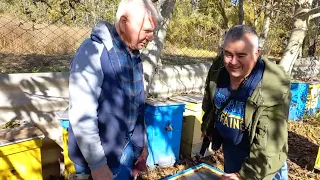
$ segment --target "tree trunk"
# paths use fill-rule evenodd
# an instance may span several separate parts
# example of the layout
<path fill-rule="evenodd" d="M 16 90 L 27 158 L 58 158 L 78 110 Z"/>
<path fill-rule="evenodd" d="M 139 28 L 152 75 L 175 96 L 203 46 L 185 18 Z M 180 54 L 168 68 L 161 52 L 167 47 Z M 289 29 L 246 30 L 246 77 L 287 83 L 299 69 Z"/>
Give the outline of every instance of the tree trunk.
<path fill-rule="evenodd" d="M 228 19 L 224 8 L 224 4 L 223 0 L 219 0 L 218 3 L 218 10 L 222 16 L 223 18 L 222 30 L 223 29 L 228 29 Z"/>
<path fill-rule="evenodd" d="M 93 19 L 92 20 L 94 27 L 96 24 L 96 19 L 97 21 L 96 12 L 96 7 L 95 0 L 91 0 L 91 4 L 92 8 L 91 14 Z"/>
<path fill-rule="evenodd" d="M 176 0 L 164 0 L 158 5 L 160 8 L 160 10 L 163 20 L 164 21 L 160 22 L 157 30 L 155 34 L 154 40 L 147 45 L 146 49 L 142 51 L 142 58 L 144 62 L 143 63 L 146 85 L 146 92 L 148 95 L 150 87 L 152 83 L 155 73 L 157 73 L 159 69 L 162 65 L 160 57 L 161 51 L 163 48 L 166 35 L 166 33 L 175 6 Z"/>
<path fill-rule="evenodd" d="M 257 27 L 259 18 L 261 14 L 261 11 L 262 13 L 264 6 L 265 8 L 265 1 L 263 1 L 262 0 L 261 5 L 257 5 L 260 7 L 256 7 L 255 3 L 254 6 L 254 26 Z"/>
<path fill-rule="evenodd" d="M 313 45 L 313 52 L 312 56 L 315 56 L 317 51 L 317 46 L 318 38 L 319 24 L 320 18 L 317 18 L 315 34 Z"/>
<path fill-rule="evenodd" d="M 220 34 L 219 38 L 218 51 L 217 49 L 218 54 L 222 54 L 223 49 L 222 49 L 224 41 L 224 37 L 228 30 L 229 29 L 220 29 Z"/>
<path fill-rule="evenodd" d="M 86 26 L 86 27 L 90 27 L 89 19 L 88 8 L 87 1 L 84 1 L 85 11 L 84 11 L 86 23 L 85 22 Z"/>
<path fill-rule="evenodd" d="M 307 27 L 307 20 L 309 19 L 303 16 L 297 16 L 303 6 L 303 9 L 310 10 L 311 4 L 312 4 L 312 0 L 300 0 L 295 2 L 295 15 L 293 27 L 289 41 L 283 55 L 281 59 L 280 64 L 288 74 L 291 74 L 291 71 L 296 60 L 301 51 L 303 41 L 306 35 Z"/>
<path fill-rule="evenodd" d="M 318 38 L 319 22 L 320 18 L 317 18 L 316 21 L 316 27 L 315 32 L 314 41 L 313 41 L 311 46 L 309 46 L 308 55 L 310 56 L 314 56 L 316 55 L 316 51 Z M 317 1 L 317 6 L 320 6 L 320 0 Z"/>
<path fill-rule="evenodd" d="M 243 2 L 244 4 L 243 0 L 239 0 L 239 5 L 238 3 L 239 7 L 238 5 L 239 9 L 238 10 L 239 20 L 239 24 L 243 24 L 244 22 L 244 8 L 243 10 L 244 6 Z"/>
<path fill-rule="evenodd" d="M 193 4 L 193 9 L 196 10 L 198 9 L 198 4 L 197 0 L 191 0 L 192 6 Z"/>
<path fill-rule="evenodd" d="M 254 27 L 257 27 L 258 21 L 258 16 L 259 18 L 258 14 L 258 10 L 254 4 L 254 22 L 253 20 L 254 24 L 253 22 Z"/>
<path fill-rule="evenodd" d="M 260 35 L 259 43 L 259 47 L 262 48 L 263 48 L 264 45 L 268 35 L 269 29 L 270 31 L 271 15 L 272 11 L 271 10 L 272 3 L 271 0 L 269 0 L 268 2 L 267 0 L 267 5 L 265 11 L 264 19 L 263 24 L 262 31 Z"/>
<path fill-rule="evenodd" d="M 27 0 L 23 1 L 25 2 L 24 5 L 24 10 L 25 18 L 27 18 L 27 15 L 29 10 L 28 1 Z"/>

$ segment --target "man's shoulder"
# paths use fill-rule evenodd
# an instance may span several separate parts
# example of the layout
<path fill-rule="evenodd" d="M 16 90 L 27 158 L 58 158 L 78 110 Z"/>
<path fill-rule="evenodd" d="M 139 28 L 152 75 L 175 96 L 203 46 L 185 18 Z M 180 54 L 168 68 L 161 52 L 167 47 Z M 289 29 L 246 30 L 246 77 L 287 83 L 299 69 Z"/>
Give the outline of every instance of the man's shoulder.
<path fill-rule="evenodd" d="M 94 41 L 90 38 L 88 38 L 84 40 L 78 49 L 73 58 L 71 65 L 71 69 L 78 69 L 77 71 L 86 69 L 90 68 L 97 69 L 101 69 L 101 58 L 103 51 L 104 47 L 103 44 L 97 43 L 99 42 Z"/>
<path fill-rule="evenodd" d="M 290 90 L 290 86 L 291 82 L 290 83 L 290 78 L 287 74 L 281 67 L 274 63 L 267 60 L 264 60 L 265 64 L 265 69 L 262 80 L 262 95 L 264 96 L 264 100 L 267 102 L 272 104 L 282 102 L 282 100 Z"/>
<path fill-rule="evenodd" d="M 223 55 L 219 55 L 215 57 L 212 61 L 212 63 L 208 73 L 209 75 L 210 80 L 216 81 L 215 80 L 221 68 L 222 69 L 224 66 Z"/>
<path fill-rule="evenodd" d="M 285 72 L 283 68 L 275 63 L 268 60 L 263 60 L 265 63 L 265 68 L 264 75 L 263 75 L 265 80 L 272 82 L 274 84 L 290 84 L 290 76 Z"/>

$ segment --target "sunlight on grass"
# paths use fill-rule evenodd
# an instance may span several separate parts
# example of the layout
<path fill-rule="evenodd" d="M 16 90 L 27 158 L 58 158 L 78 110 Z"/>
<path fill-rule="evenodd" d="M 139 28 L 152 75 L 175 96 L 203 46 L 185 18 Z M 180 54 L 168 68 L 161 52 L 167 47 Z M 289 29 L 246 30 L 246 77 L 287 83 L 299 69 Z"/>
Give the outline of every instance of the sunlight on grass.
<path fill-rule="evenodd" d="M 81 28 L 63 25 L 57 26 L 59 25 L 35 24 L 28 21 L 10 17 L 4 15 L 0 15 L 0 51 L 6 53 L 25 54 L 29 54 L 33 53 L 38 54 L 65 54 L 74 53 L 84 39 L 89 36 L 91 29 L 87 28 Z"/>
<path fill-rule="evenodd" d="M 212 51 L 205 50 L 201 49 L 196 49 L 185 47 L 181 48 L 170 46 L 172 45 L 167 45 L 163 51 L 162 53 L 173 55 L 185 56 L 194 57 L 214 57 L 218 54 L 216 52 Z"/>

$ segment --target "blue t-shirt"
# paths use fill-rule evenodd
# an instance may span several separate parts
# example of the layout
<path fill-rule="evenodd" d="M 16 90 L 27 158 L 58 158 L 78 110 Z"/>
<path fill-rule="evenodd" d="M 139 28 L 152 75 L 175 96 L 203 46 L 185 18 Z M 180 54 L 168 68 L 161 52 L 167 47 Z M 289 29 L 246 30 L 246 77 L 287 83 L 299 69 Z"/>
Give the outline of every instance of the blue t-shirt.
<path fill-rule="evenodd" d="M 225 161 L 225 172 L 230 173 L 239 171 L 243 162 L 245 158 L 249 156 L 250 148 L 249 139 L 248 135 L 244 129 L 244 122 L 246 101 L 252 94 L 254 90 L 262 79 L 264 68 L 264 63 L 260 58 L 255 67 L 240 88 L 235 95 L 224 109 L 220 115 L 217 119 L 216 123 L 216 127 L 218 131 L 222 138 L 223 144 L 223 150 Z M 221 106 L 225 103 L 232 93 L 232 91 L 230 88 L 230 80 L 228 72 L 224 69 L 219 76 L 217 87 L 214 97 L 214 102 L 217 109 L 221 108 Z"/>

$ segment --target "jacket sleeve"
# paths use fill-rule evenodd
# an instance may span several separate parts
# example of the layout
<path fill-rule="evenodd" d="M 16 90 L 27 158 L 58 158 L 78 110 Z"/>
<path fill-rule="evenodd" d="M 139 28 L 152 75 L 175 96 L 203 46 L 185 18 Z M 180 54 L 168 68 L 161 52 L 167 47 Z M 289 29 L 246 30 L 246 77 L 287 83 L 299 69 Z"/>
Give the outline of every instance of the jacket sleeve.
<path fill-rule="evenodd" d="M 239 173 L 243 179 L 272 179 L 275 175 L 281 168 L 284 164 L 287 158 L 288 148 L 288 137 L 287 122 L 289 110 L 289 107 L 291 96 L 290 90 L 289 89 L 284 97 L 283 103 L 267 108 L 263 111 L 262 111 L 260 116 L 256 127 L 255 132 L 252 132 L 254 137 L 253 142 L 251 146 L 249 157 L 245 161 L 242 166 Z"/>
<path fill-rule="evenodd" d="M 137 118 L 136 124 L 132 135 L 131 137 L 132 143 L 133 141 L 134 147 L 136 152 L 134 153 L 138 156 L 140 156 L 139 152 L 140 153 L 141 153 L 143 148 L 147 145 L 146 138 L 146 127 L 145 123 L 144 112 L 142 109 L 145 109 L 141 107 L 140 113 L 139 114 Z M 143 106 L 142 104 L 141 106 Z"/>
<path fill-rule="evenodd" d="M 210 112 L 213 108 L 211 97 L 209 82 L 210 84 L 210 77 L 212 66 L 211 67 L 208 73 L 205 84 L 204 95 L 202 103 L 202 109 L 204 113 L 203 118 L 202 116 L 202 120 L 201 129 L 202 133 L 206 134 L 206 130 L 208 125 L 208 118 L 207 118 L 210 113 Z"/>
<path fill-rule="evenodd" d="M 210 81 L 214 81 L 219 71 L 223 65 L 223 55 L 218 55 L 213 61 L 208 73 L 205 84 L 204 97 L 202 103 L 202 109 L 204 113 L 204 114 L 202 118 L 201 131 L 206 134 L 207 128 L 209 125 L 209 121 L 210 117 L 209 116 L 213 114 L 210 114 L 213 109 L 213 106 L 212 93 L 210 89 Z"/>
<path fill-rule="evenodd" d="M 100 58 L 103 50 L 103 46 L 88 39 L 81 46 L 74 58 L 70 66 L 69 87 L 69 118 L 76 140 L 78 146 L 86 161 L 91 169 L 96 169 L 106 164 L 107 160 L 100 140 L 98 124 L 98 99 L 102 91 L 103 74 L 101 67 Z"/>
<path fill-rule="evenodd" d="M 144 147 L 147 146 L 148 146 L 146 130 L 146 126 L 144 113 L 145 107 L 145 98 L 144 87 L 140 95 L 140 99 L 142 99 L 142 101 L 139 106 L 139 111 L 136 124 L 132 135 L 131 138 L 132 141 L 134 146 L 134 153 L 136 158 L 140 156 Z M 138 67 L 142 70 L 140 71 L 143 72 L 143 67 L 141 62 Z M 141 73 L 142 78 L 143 80 L 143 73 Z"/>

